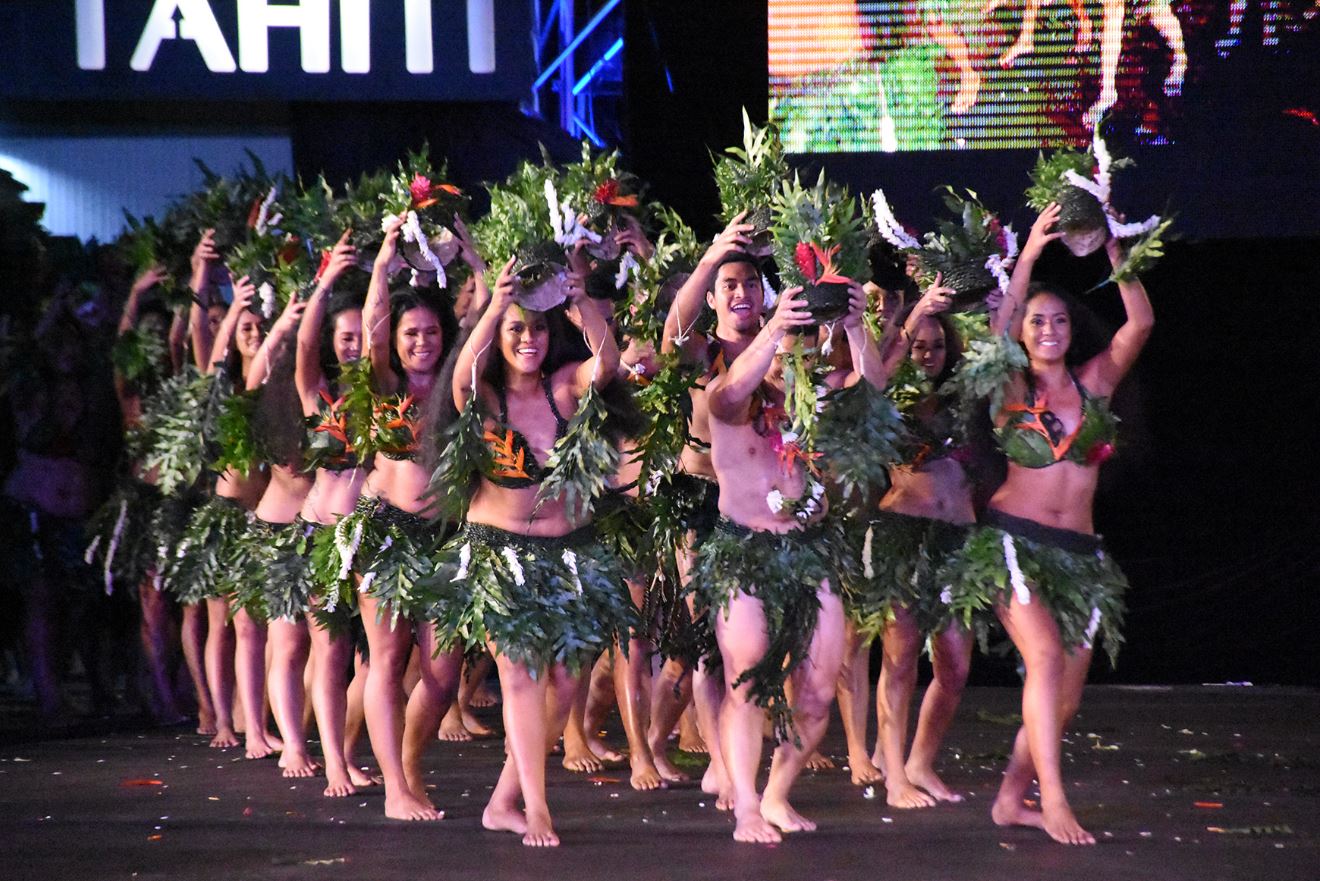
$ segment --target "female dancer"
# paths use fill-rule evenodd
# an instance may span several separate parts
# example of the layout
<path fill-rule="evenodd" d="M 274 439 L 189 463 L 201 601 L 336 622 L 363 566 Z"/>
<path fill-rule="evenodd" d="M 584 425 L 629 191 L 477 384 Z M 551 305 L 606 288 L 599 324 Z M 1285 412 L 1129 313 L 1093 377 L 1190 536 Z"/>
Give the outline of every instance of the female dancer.
<path fill-rule="evenodd" d="M 431 504 L 424 498 L 431 472 L 419 459 L 433 430 L 434 416 L 447 401 L 436 385 L 448 348 L 454 344 L 455 321 L 449 305 L 430 302 L 405 285 L 391 291 L 390 276 L 396 262 L 401 219 L 386 226 L 385 237 L 375 261 L 362 317 L 375 401 L 374 436 L 375 460 L 353 512 L 339 521 L 335 536 L 350 541 L 344 552 L 345 564 L 353 566 L 370 657 L 364 700 L 368 732 L 384 780 L 386 817 L 404 820 L 440 820 L 443 816 L 428 799 L 420 761 L 457 691 L 462 661 L 461 648 L 440 652 L 434 626 L 419 616 L 423 611 L 414 586 L 428 573 L 433 530 L 425 517 Z M 408 698 L 403 728 L 400 724 L 403 679 L 415 639 L 420 652 L 420 680 Z"/>
<path fill-rule="evenodd" d="M 962 801 L 937 776 L 932 765 L 956 710 L 968 672 L 973 638 L 967 630 L 951 622 L 934 576 L 945 556 L 962 545 L 975 518 L 971 484 L 960 458 L 951 413 L 933 389 L 915 400 L 899 400 L 915 442 L 905 463 L 889 470 L 891 487 L 879 502 L 879 511 L 866 525 L 862 546 L 863 579 L 856 587 L 852 628 L 858 643 L 848 656 L 853 677 L 848 681 L 851 713 L 844 713 L 854 780 L 858 778 L 858 763 L 884 769 L 888 805 L 901 808 L 929 807 L 940 801 Z M 909 311 L 895 345 L 886 354 L 892 360 L 910 358 L 921 380 L 936 384 L 950 375 L 958 357 L 958 338 L 944 317 L 952 292 L 936 282 Z M 878 730 L 875 752 L 868 763 L 863 749 L 867 680 L 864 674 L 871 636 L 880 628 L 884 655 L 876 693 Z M 931 637 L 934 678 L 923 700 L 911 753 L 904 759 L 910 701 L 915 687 L 918 657 L 927 636 Z"/>
<path fill-rule="evenodd" d="M 264 665 L 264 645 L 253 654 L 250 619 L 238 622 L 238 639 L 248 649 L 235 659 L 236 629 L 230 622 L 229 601 L 222 594 L 222 581 L 234 544 L 246 526 L 249 514 L 262 498 L 268 478 L 265 471 L 254 467 L 247 475 L 231 467 L 220 476 L 211 499 L 193 515 L 179 549 L 170 579 L 184 604 L 195 597 L 206 599 L 208 626 L 205 654 L 206 677 L 216 718 L 216 734 L 210 745 L 219 749 L 238 745 L 232 712 L 236 669 L 250 687 L 240 692 L 246 724 L 246 756 L 261 759 L 277 749 L 265 731 L 260 670 Z M 213 340 L 199 302 L 211 292 L 213 269 L 219 262 L 212 229 L 206 231 L 194 252 L 191 285 L 195 298 L 190 321 L 195 357 L 204 358 L 205 369 L 220 382 L 233 385 L 243 384 L 263 339 L 261 318 L 250 308 L 256 291 L 245 276 L 233 284 L 233 299 Z M 255 705 L 247 692 L 256 691 Z"/>
<path fill-rule="evenodd" d="M 1068 362 L 1074 320 L 1067 300 L 1049 287 L 1029 286 L 1032 269 L 1045 245 L 1062 235 L 1052 230 L 1060 210 L 1053 204 L 1038 217 L 1015 267 L 1008 292 L 991 328 L 1010 331 L 1025 347 L 1031 365 L 1006 385 L 1005 404 L 996 418 L 998 441 L 1009 461 L 1007 479 L 991 499 L 981 526 L 945 568 L 955 608 L 971 611 L 993 607 L 1024 661 L 1023 721 L 991 815 L 998 825 L 1033 825 L 1064 844 L 1093 844 L 1096 839 L 1077 822 L 1066 796 L 1060 770 L 1061 734 L 1079 705 L 1097 631 L 1102 628 L 1111 660 L 1117 651 L 1126 579 L 1105 553 L 1093 526 L 1092 511 L 1100 464 L 1113 452 L 1115 425 L 1106 401 L 1134 363 L 1155 325 L 1151 305 L 1140 281 L 1118 283 L 1127 318 L 1103 351 L 1076 367 Z M 1022 801 L 1034 776 L 1040 784 L 1040 811 L 1028 809 Z M 1117 267 L 1123 258 L 1120 242 L 1111 239 L 1106 247 L 1112 264 Z M 1002 567 L 1009 571 L 1011 589 L 1001 590 L 994 584 Z"/>
<path fill-rule="evenodd" d="M 304 568 L 294 548 L 303 529 L 295 520 L 312 486 L 312 478 L 301 470 L 301 425 L 294 410 L 291 342 L 298 329 L 306 304 L 291 296 L 244 375 L 248 392 L 260 390 L 254 420 L 270 459 L 268 481 L 226 580 L 233 585 L 232 610 L 238 637 L 238 686 L 249 719 L 260 718 L 263 696 L 267 694 L 283 744 L 280 762 L 285 777 L 310 777 L 320 766 L 307 754 L 304 721 L 305 696 L 303 678 L 309 650 L 309 639 L 304 618 L 306 598 L 299 589 Z M 279 426 L 291 418 L 299 432 L 293 437 Z M 266 646 L 270 642 L 268 671 Z"/>
<path fill-rule="evenodd" d="M 309 432 L 306 464 L 315 471 L 314 483 L 303 504 L 299 519 L 315 530 L 311 545 L 333 544 L 333 528 L 338 519 L 351 512 L 360 495 L 367 474 L 342 413 L 342 385 L 332 386 L 323 366 L 327 328 L 334 362 L 342 370 L 360 357 L 362 342 L 362 310 L 358 298 L 334 295 L 334 286 L 345 271 L 354 271 L 356 252 L 344 234 L 335 246 L 315 290 L 308 302 L 298 332 L 295 380 Z M 351 608 L 335 611 L 339 601 L 325 594 L 335 589 L 333 582 L 320 583 L 312 566 L 308 565 L 309 602 L 318 610 L 305 609 L 312 645 L 312 703 L 324 758 L 327 781 L 325 797 L 348 796 L 373 782 L 350 763 L 345 736 L 347 705 L 347 672 L 354 649 L 347 621 Z M 317 612 L 334 618 L 318 622 Z M 361 667 L 353 682 L 366 676 Z"/>
<path fill-rule="evenodd" d="M 611 554 L 596 540 L 591 524 L 561 498 L 541 499 L 538 485 L 552 473 L 544 464 L 582 398 L 614 379 L 619 356 L 615 341 L 598 310 L 577 305 L 584 292 L 580 274 L 566 276 L 570 306 L 595 356 L 584 362 L 555 363 L 562 342 L 553 334 L 546 314 L 522 310 L 514 301 L 515 277 L 512 258 L 501 270 L 488 306 L 459 355 L 453 381 L 454 402 L 466 409 L 462 419 L 475 418 L 477 412 L 499 414 L 483 420 L 484 441 L 491 447 L 493 465 L 480 478 L 462 531 L 444 549 L 435 581 L 437 593 L 451 592 L 445 632 L 456 634 L 463 625 L 473 630 L 472 642 L 486 641 L 495 659 L 502 691 L 508 758 L 482 818 L 486 829 L 519 833 L 528 846 L 558 846 L 545 797 L 545 759 L 551 742 L 562 731 L 585 664 L 619 639 L 625 641 L 637 618 Z"/>

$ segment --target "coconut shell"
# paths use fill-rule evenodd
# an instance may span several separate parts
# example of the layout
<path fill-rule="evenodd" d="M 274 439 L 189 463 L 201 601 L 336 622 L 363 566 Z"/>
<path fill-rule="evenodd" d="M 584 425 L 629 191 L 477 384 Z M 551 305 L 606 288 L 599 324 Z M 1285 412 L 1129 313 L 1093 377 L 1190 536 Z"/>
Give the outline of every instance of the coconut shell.
<path fill-rule="evenodd" d="M 804 288 L 802 295 L 808 309 L 817 323 L 827 323 L 838 319 L 847 313 L 850 300 L 849 285 L 837 282 L 829 282 L 810 285 Z"/>
<path fill-rule="evenodd" d="M 1063 243 L 1076 256 L 1087 256 L 1102 247 L 1108 238 L 1108 224 L 1103 206 L 1093 195 L 1077 187 L 1069 186 L 1059 193 L 1060 214 L 1057 227 L 1064 233 Z"/>

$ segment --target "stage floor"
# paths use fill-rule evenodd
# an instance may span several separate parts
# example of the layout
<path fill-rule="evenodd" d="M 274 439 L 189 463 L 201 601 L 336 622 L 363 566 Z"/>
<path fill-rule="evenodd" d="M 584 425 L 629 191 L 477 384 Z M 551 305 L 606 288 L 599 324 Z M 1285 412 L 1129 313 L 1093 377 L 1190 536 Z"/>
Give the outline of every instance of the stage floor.
<path fill-rule="evenodd" d="M 1101 840 L 1096 848 L 1072 849 L 1053 844 L 1039 831 L 993 827 L 987 813 L 1015 724 L 1016 690 L 970 689 L 946 745 L 945 780 L 968 797 L 964 803 L 909 813 L 886 807 L 881 787 L 868 793 L 849 784 L 837 718 L 825 744 L 841 769 L 804 774 L 794 802 L 821 825 L 818 833 L 793 835 L 775 847 L 737 845 L 731 840 L 732 820 L 692 783 L 649 794 L 631 791 L 624 766 L 587 778 L 566 772 L 552 758 L 548 793 L 563 847 L 552 852 L 526 850 L 515 836 L 482 831 L 478 817 L 502 756 L 498 741 L 436 745 L 428 757 L 434 801 L 448 813 L 441 823 L 412 825 L 385 821 L 379 792 L 332 801 L 321 797 L 322 780 L 282 780 L 274 761 L 246 761 L 239 750 L 212 751 L 201 737 L 177 729 L 0 744 L 0 864 L 7 881 L 77 878 L 246 879 L 534 879 L 821 879 L 1051 879 L 1165 879 L 1311 879 L 1319 877 L 1320 693 L 1305 690 L 1238 687 L 1092 687 L 1066 740 L 1065 774 L 1079 819 Z"/>

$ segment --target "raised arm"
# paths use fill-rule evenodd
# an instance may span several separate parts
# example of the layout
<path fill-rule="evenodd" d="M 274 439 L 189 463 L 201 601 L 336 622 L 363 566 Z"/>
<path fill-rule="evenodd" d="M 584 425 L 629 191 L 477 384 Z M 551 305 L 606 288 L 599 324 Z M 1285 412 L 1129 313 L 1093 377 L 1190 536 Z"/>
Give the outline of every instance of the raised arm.
<path fill-rule="evenodd" d="M 398 236 L 403 220 L 395 217 L 385 228 L 385 237 L 374 263 L 366 300 L 363 309 L 363 331 L 365 356 L 369 358 L 376 390 L 383 394 L 394 394 L 400 382 L 390 363 L 390 312 L 389 271 L 398 251 Z"/>
<path fill-rule="evenodd" d="M 315 412 L 318 393 L 326 386 L 320 359 L 320 345 L 327 301 L 333 290 L 334 283 L 344 271 L 354 265 L 357 251 L 348 241 L 351 230 L 346 230 L 331 251 L 330 258 L 321 274 L 314 292 L 307 302 L 301 322 L 298 326 L 295 368 L 295 382 L 305 412 Z"/>
<path fill-rule="evenodd" d="M 256 292 L 248 278 L 244 276 L 235 282 L 233 287 L 234 297 L 217 331 L 214 341 L 201 360 L 204 372 L 213 374 L 217 364 L 223 362 L 228 354 L 241 313 L 251 304 Z M 205 323 L 204 313 L 201 322 Z"/>
<path fill-rule="evenodd" d="M 571 387 L 575 396 L 580 398 L 593 384 L 599 391 L 611 382 L 618 371 L 620 355 L 616 339 L 605 318 L 603 309 L 612 305 L 606 300 L 604 307 L 586 297 L 583 277 L 576 273 L 568 273 L 566 285 L 570 301 L 569 312 L 570 318 L 581 330 L 593 356 L 573 368 L 565 366 L 564 370 L 572 370 Z"/>
<path fill-rule="evenodd" d="M 250 364 L 245 381 L 247 390 L 252 390 L 260 387 L 269 379 L 276 357 L 276 353 L 296 335 L 306 304 L 292 295 L 288 303 L 266 336 Z"/>
<path fill-rule="evenodd" d="M 706 296 L 713 286 L 718 265 L 729 254 L 750 248 L 750 234 L 754 229 L 754 225 L 742 222 L 745 212 L 738 215 L 718 236 L 702 257 L 697 266 L 678 291 L 666 319 L 661 352 L 672 352 L 679 348 L 678 339 L 684 339 L 683 350 L 690 357 L 696 358 L 701 344 L 692 337 L 692 330 L 706 304 Z"/>
<path fill-rule="evenodd" d="M 483 314 L 490 300 L 491 293 L 485 277 L 488 267 L 473 243 L 469 232 L 461 217 L 456 216 L 453 228 L 459 243 L 460 255 L 464 261 L 472 270 L 473 291 L 464 314 L 458 316 L 460 331 L 470 331 Z"/>
<path fill-rule="evenodd" d="M 881 356 L 879 345 L 867 329 L 863 319 L 868 305 L 868 297 L 862 285 L 854 281 L 849 285 L 850 295 L 849 311 L 844 320 L 844 329 L 848 340 L 853 369 L 845 381 L 844 386 L 850 386 L 863 379 L 879 390 L 884 390 L 896 365 L 888 365 Z"/>
<path fill-rule="evenodd" d="M 207 296 L 210 290 L 209 277 L 211 267 L 220 260 L 220 255 L 214 244 L 215 229 L 206 229 L 190 257 L 191 268 L 190 287 L 194 298 L 190 310 L 189 325 L 196 365 L 201 372 L 209 372 L 211 365 L 211 354 L 215 346 L 206 317 Z"/>
<path fill-rule="evenodd" d="M 188 337 L 187 316 L 188 310 L 181 307 L 176 307 L 173 313 L 167 341 L 171 370 L 176 373 L 183 369 L 186 358 L 186 349 Z"/>
<path fill-rule="evenodd" d="M 922 321 L 947 311 L 951 307 L 954 290 L 942 284 L 942 276 L 938 273 L 934 282 L 916 303 L 899 329 L 894 343 L 884 350 L 886 383 L 904 359 L 910 355 L 912 341 L 918 330 Z"/>
<path fill-rule="evenodd" d="M 122 312 L 117 331 L 117 335 L 122 335 L 133 329 L 136 325 L 138 320 L 142 296 L 149 290 L 164 280 L 167 274 L 163 266 L 153 265 L 142 272 L 133 282 Z"/>
<path fill-rule="evenodd" d="M 502 268 L 485 309 L 473 328 L 458 356 L 455 363 L 452 391 L 456 408 L 462 410 L 473 393 L 473 377 L 479 375 L 485 367 L 498 333 L 500 323 L 506 310 L 514 301 L 514 258 L 510 258 Z"/>
<path fill-rule="evenodd" d="M 707 387 L 708 408 L 712 416 L 726 422 L 736 422 L 746 417 L 752 397 L 769 370 L 780 342 L 792 328 L 810 325 L 813 320 L 801 295 L 803 288 L 793 287 L 784 291 L 775 311 L 750 345 L 735 359 L 726 372 L 712 380 Z"/>
<path fill-rule="evenodd" d="M 1125 308 L 1126 320 L 1112 338 L 1108 347 L 1085 364 L 1082 369 L 1083 382 L 1096 394 L 1109 396 L 1132 367 L 1153 330 L 1155 320 L 1152 306 L 1143 284 L 1137 279 L 1118 282 L 1118 288 Z M 1111 238 L 1105 246 L 1112 266 L 1116 268 L 1123 262 L 1123 247 L 1117 239 Z"/>
<path fill-rule="evenodd" d="M 991 322 L 991 332 L 996 335 L 1008 332 L 1013 339 L 1019 339 L 1021 335 L 1022 311 L 1035 263 L 1049 243 L 1063 236 L 1063 232 L 1052 230 L 1059 217 L 1060 209 L 1056 203 L 1051 203 L 1041 213 L 1033 224 L 1026 242 L 1016 260 L 1010 280 L 1009 288 L 1005 293 Z"/>

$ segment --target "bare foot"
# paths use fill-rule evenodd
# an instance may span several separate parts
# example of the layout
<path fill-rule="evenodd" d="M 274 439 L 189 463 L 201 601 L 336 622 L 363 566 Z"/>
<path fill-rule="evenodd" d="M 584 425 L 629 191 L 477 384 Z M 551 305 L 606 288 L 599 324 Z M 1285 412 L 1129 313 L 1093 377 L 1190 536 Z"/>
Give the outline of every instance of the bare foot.
<path fill-rule="evenodd" d="M 663 780 L 670 782 L 686 782 L 690 779 L 688 775 L 677 768 L 669 759 L 665 751 L 653 752 L 654 767 Z"/>
<path fill-rule="evenodd" d="M 463 711 L 462 716 L 462 723 L 465 729 L 474 737 L 482 738 L 494 736 L 495 731 L 489 727 L 485 725 L 474 715 L 467 711 Z"/>
<path fill-rule="evenodd" d="M 1043 828 L 1049 836 L 1057 842 L 1069 845 L 1093 845 L 1097 842 L 1092 835 L 1080 826 L 1067 802 L 1062 800 L 1055 804 L 1049 803 L 1042 797 L 1042 808 Z"/>
<path fill-rule="evenodd" d="M 924 790 L 941 802 L 958 803 L 963 802 L 963 797 L 949 789 L 938 776 L 931 767 L 923 768 L 908 767 L 905 773 L 910 783 Z"/>
<path fill-rule="evenodd" d="M 218 732 L 215 717 L 213 712 L 203 712 L 199 711 L 198 718 L 197 734 L 205 736 L 215 736 Z"/>
<path fill-rule="evenodd" d="M 219 749 L 225 749 L 239 746 L 240 742 L 234 731 L 230 728 L 224 728 L 216 731 L 215 735 L 210 742 L 209 747 Z"/>
<path fill-rule="evenodd" d="M 315 776 L 322 766 L 305 754 L 293 754 L 285 753 L 280 760 L 284 778 L 303 778 Z"/>
<path fill-rule="evenodd" d="M 809 820 L 793 809 L 787 801 L 778 801 L 763 799 L 761 806 L 761 814 L 764 819 L 784 832 L 806 832 L 815 831 L 817 827 L 815 823 Z"/>
<path fill-rule="evenodd" d="M 959 91 L 955 95 L 950 105 L 950 112 L 954 114 L 964 114 L 976 103 L 981 82 L 981 75 L 970 68 L 961 72 Z"/>
<path fill-rule="evenodd" d="M 667 787 L 666 781 L 658 771 L 655 765 L 644 760 L 634 760 L 632 764 L 630 782 L 633 789 L 640 791 L 648 791 Z"/>
<path fill-rule="evenodd" d="M 327 785 L 323 791 L 323 797 L 334 798 L 345 797 L 356 794 L 358 789 L 345 774 L 327 772 Z"/>
<path fill-rule="evenodd" d="M 245 757 L 254 760 L 267 758 L 279 750 L 267 739 L 250 732 L 246 738 Z"/>
<path fill-rule="evenodd" d="M 867 785 L 883 781 L 883 773 L 865 756 L 856 757 L 850 756 L 848 762 L 851 775 L 851 781 L 853 785 Z"/>
<path fill-rule="evenodd" d="M 452 709 L 442 720 L 438 734 L 438 740 L 453 742 L 468 742 L 473 740 L 473 736 L 464 725 L 461 714 Z"/>
<path fill-rule="evenodd" d="M 438 811 L 427 799 L 420 799 L 412 793 L 405 790 L 388 794 L 385 800 L 385 814 L 387 818 L 408 821 L 437 821 L 443 819 L 443 811 Z"/>
<path fill-rule="evenodd" d="M 488 804 L 483 812 L 482 819 L 482 827 L 490 831 L 503 831 L 523 835 L 527 833 L 528 828 L 526 819 L 522 812 L 512 807 Z"/>
<path fill-rule="evenodd" d="M 620 762 L 624 760 L 625 756 L 618 752 L 609 748 L 599 736 L 593 735 L 587 735 L 585 743 L 594 756 L 602 762 Z"/>
<path fill-rule="evenodd" d="M 565 769 L 578 773 L 595 773 L 603 768 L 602 762 L 584 745 L 577 745 L 571 748 L 566 744 L 562 764 Z"/>
<path fill-rule="evenodd" d="M 885 761 L 882 751 L 878 745 L 870 759 L 872 766 L 878 770 L 883 780 L 887 775 Z"/>
<path fill-rule="evenodd" d="M 680 718 L 678 748 L 685 752 L 697 754 L 708 754 L 709 750 L 696 724 L 692 720 L 689 713 L 684 713 Z"/>
<path fill-rule="evenodd" d="M 354 786 L 360 789 L 383 785 L 383 778 L 379 776 L 370 775 L 355 766 L 350 764 L 348 767 L 348 775 L 350 780 Z"/>
<path fill-rule="evenodd" d="M 887 805 L 902 809 L 916 809 L 933 807 L 936 803 L 935 798 L 905 780 L 901 782 L 890 780 L 887 784 Z"/>
<path fill-rule="evenodd" d="M 778 843 L 782 841 L 782 837 L 779 831 L 764 818 L 759 805 L 743 813 L 736 814 L 736 824 L 733 836 L 736 841 L 744 843 Z"/>
<path fill-rule="evenodd" d="M 717 794 L 715 806 L 718 811 L 725 812 L 733 811 L 735 807 L 735 799 L 731 789 L 730 790 L 722 791 Z"/>
<path fill-rule="evenodd" d="M 525 846 L 534 847 L 557 847 L 560 843 L 558 836 L 554 832 L 548 812 L 527 812 L 526 831 L 522 841 Z"/>
<path fill-rule="evenodd" d="M 836 766 L 832 759 L 818 752 L 813 752 L 808 758 L 804 766 L 806 770 L 816 771 L 833 770 Z"/>
<path fill-rule="evenodd" d="M 992 807 L 991 813 L 993 822 L 999 826 L 1021 826 L 1044 829 L 1043 818 L 1040 812 L 1026 807 L 1020 797 L 1000 795 L 996 799 Z"/>
<path fill-rule="evenodd" d="M 1027 34 L 1022 34 L 1015 43 L 1000 56 L 999 63 L 1002 68 L 1010 69 L 1018 58 L 1034 51 L 1034 43 L 1032 37 Z"/>
<path fill-rule="evenodd" d="M 500 697 L 487 686 L 483 684 L 474 690 L 469 701 L 469 706 L 477 708 L 486 708 L 496 706 L 500 701 Z"/>

